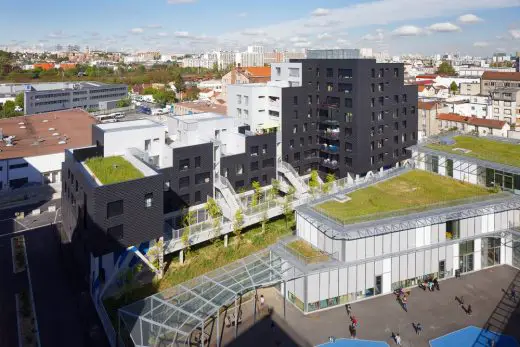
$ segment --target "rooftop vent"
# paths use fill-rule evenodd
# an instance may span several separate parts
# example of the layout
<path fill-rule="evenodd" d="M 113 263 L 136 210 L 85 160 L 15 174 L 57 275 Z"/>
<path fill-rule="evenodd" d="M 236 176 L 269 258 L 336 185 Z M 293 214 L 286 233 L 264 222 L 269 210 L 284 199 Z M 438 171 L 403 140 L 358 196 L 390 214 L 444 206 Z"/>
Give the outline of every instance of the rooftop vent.
<path fill-rule="evenodd" d="M 22 129 L 26 129 L 26 126 L 24 125 L 22 125 L 18 128 Z"/>
<path fill-rule="evenodd" d="M 62 140 L 57 143 L 61 145 L 68 143 L 64 140 Z"/>
<path fill-rule="evenodd" d="M 49 120 L 45 119 L 41 121 L 44 123 L 47 123 L 48 121 Z"/>
<path fill-rule="evenodd" d="M 57 129 L 50 127 L 52 128 L 48 128 L 49 131 L 53 131 Z"/>
<path fill-rule="evenodd" d="M 59 134 L 60 133 L 56 132 L 51 135 L 53 136 L 59 136 Z"/>
<path fill-rule="evenodd" d="M 22 122 L 19 122 L 18 125 L 24 125 L 26 123 Z"/>

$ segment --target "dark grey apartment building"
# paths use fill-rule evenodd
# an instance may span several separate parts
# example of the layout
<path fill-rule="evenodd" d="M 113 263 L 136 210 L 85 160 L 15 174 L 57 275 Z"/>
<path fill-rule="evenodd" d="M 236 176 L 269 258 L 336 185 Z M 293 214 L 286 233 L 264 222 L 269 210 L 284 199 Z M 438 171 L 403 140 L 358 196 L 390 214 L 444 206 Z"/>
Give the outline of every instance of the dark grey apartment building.
<path fill-rule="evenodd" d="M 98 82 L 66 82 L 64 83 L 44 83 L 31 85 L 27 85 L 24 93 L 25 113 L 27 115 L 75 108 L 107 110 L 116 107 L 116 102 L 128 96 L 128 87 L 124 84 L 106 84 Z"/>
<path fill-rule="evenodd" d="M 317 169 L 323 174 L 331 172 L 339 179 L 349 175 L 363 175 L 370 171 L 388 168 L 410 157 L 410 153 L 405 149 L 417 142 L 417 86 L 404 84 L 404 64 L 386 63 L 378 63 L 372 59 L 306 59 L 291 62 L 301 64 L 301 87 L 283 88 L 282 107 L 282 152 L 283 160 L 289 163 L 301 174 Z"/>

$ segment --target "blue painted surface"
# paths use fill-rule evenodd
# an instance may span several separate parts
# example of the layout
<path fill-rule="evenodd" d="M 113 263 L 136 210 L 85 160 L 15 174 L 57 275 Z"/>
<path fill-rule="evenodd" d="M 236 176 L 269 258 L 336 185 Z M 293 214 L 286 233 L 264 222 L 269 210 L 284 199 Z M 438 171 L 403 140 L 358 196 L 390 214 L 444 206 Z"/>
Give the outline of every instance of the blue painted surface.
<path fill-rule="evenodd" d="M 519 347 L 518 342 L 513 337 L 494 333 L 474 326 L 470 326 L 430 341 L 430 347 L 449 347 L 453 346 L 462 347 L 486 347 L 490 346 L 490 341 L 491 339 L 495 341 L 495 347 Z"/>
<path fill-rule="evenodd" d="M 376 341 L 352 339 L 337 339 L 336 342 L 331 342 L 319 345 L 316 347 L 389 347 L 389 345 L 385 342 L 380 341 Z"/>

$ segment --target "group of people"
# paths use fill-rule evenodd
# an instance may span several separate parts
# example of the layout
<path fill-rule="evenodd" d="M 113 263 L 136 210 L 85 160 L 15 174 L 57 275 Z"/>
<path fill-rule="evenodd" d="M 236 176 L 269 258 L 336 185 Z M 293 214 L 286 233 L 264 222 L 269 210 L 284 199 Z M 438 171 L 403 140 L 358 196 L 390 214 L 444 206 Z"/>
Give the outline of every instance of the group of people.
<path fill-rule="evenodd" d="M 433 278 L 430 278 L 426 280 L 420 283 L 419 282 L 419 287 L 423 289 L 424 290 L 428 289 L 430 291 L 440 290 L 440 287 L 437 278 L 431 279 Z"/>
<path fill-rule="evenodd" d="M 353 339 L 354 338 L 355 340 L 357 333 L 357 328 L 359 324 L 358 320 L 357 319 L 353 314 L 352 316 L 352 308 L 350 304 L 347 304 L 346 306 L 347 314 L 349 315 L 351 323 L 350 322 L 349 329 L 350 333 Z"/>
<path fill-rule="evenodd" d="M 397 299 L 400 304 L 406 313 L 407 311 L 408 313 L 408 296 L 410 295 L 410 291 L 406 292 L 401 288 L 400 288 L 394 293 L 397 295 Z"/>

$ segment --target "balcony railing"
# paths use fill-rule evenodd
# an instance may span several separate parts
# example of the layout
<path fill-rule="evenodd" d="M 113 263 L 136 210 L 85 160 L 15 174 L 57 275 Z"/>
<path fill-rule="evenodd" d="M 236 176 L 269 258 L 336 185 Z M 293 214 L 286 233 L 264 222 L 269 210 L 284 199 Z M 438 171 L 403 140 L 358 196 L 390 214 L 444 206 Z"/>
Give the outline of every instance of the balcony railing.
<path fill-rule="evenodd" d="M 339 131 L 321 130 L 320 129 L 319 134 L 320 136 L 331 139 L 338 140 L 339 140 L 340 134 L 340 132 Z"/>
<path fill-rule="evenodd" d="M 339 168 L 339 163 L 337 160 L 333 160 L 326 158 L 328 159 L 322 159 L 321 164 L 326 167 L 333 169 L 335 169 Z"/>
<path fill-rule="evenodd" d="M 338 146 L 322 144 L 320 147 L 320 150 L 329 153 L 337 153 L 339 152 L 339 148 Z"/>

